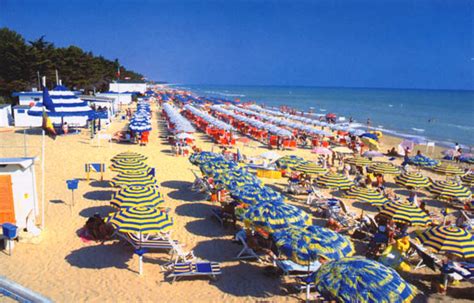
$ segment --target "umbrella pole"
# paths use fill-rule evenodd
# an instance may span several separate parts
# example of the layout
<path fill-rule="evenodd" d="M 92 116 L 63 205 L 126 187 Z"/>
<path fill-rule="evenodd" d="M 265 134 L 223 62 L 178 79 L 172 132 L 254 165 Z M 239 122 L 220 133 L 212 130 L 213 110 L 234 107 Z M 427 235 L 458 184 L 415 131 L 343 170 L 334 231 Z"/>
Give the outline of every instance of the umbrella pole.
<path fill-rule="evenodd" d="M 143 269 L 143 263 L 142 265 L 143 259 L 142 261 L 143 257 L 141 252 L 140 251 L 139 258 L 139 275 L 142 275 Z M 142 236 L 141 229 L 139 234 L 140 236 L 140 243 L 139 248 L 141 251 Z"/>

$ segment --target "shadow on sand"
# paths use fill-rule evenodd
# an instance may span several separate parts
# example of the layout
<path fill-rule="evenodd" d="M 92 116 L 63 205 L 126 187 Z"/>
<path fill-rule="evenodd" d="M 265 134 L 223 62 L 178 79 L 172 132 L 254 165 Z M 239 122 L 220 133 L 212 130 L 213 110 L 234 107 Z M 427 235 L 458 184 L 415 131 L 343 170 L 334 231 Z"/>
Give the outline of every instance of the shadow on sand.
<path fill-rule="evenodd" d="M 111 268 L 128 269 L 127 261 L 129 261 L 133 256 L 133 251 L 130 249 L 126 249 L 118 242 L 92 246 L 86 246 L 73 251 L 64 259 L 72 266 L 80 268 L 97 269 Z"/>
<path fill-rule="evenodd" d="M 190 190 L 192 183 L 187 181 L 165 181 L 160 184 L 160 186 L 175 189 Z"/>
<path fill-rule="evenodd" d="M 104 217 L 108 215 L 109 213 L 117 211 L 117 209 L 107 205 L 103 205 L 105 206 L 95 206 L 83 209 L 79 212 L 79 214 L 81 217 L 88 218 L 93 216 L 94 214 L 99 213 L 101 217 Z"/>
<path fill-rule="evenodd" d="M 203 203 L 199 203 L 198 202 L 194 203 L 188 203 L 182 204 L 176 207 L 175 209 L 175 213 L 181 216 L 184 216 L 196 218 L 200 218 L 204 219 L 209 217 L 211 213 L 211 209 L 216 208 L 211 205 Z"/>
<path fill-rule="evenodd" d="M 92 191 L 88 192 L 83 195 L 83 198 L 91 200 L 109 201 L 112 199 L 115 192 L 116 191 L 108 190 L 98 190 L 96 191 Z"/>
<path fill-rule="evenodd" d="M 188 222 L 185 226 L 186 230 L 191 233 L 196 235 L 213 238 L 216 238 L 228 235 L 233 235 L 235 231 L 230 229 L 224 228 L 216 220 L 212 220 L 210 217 L 205 219 Z"/>
<path fill-rule="evenodd" d="M 93 181 L 88 184 L 92 187 L 107 188 L 113 187 L 111 186 L 109 181 Z"/>

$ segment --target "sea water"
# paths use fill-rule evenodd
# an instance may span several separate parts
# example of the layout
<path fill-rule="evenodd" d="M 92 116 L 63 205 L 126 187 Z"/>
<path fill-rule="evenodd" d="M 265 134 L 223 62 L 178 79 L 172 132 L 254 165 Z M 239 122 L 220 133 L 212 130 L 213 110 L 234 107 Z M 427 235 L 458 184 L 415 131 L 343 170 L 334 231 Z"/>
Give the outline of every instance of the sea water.
<path fill-rule="evenodd" d="M 395 136 L 404 137 L 418 136 L 445 146 L 452 146 L 456 141 L 467 147 L 474 147 L 474 91 L 435 90 L 393 89 L 354 88 L 330 88 L 287 86 L 233 86 L 211 85 L 177 85 L 181 88 L 186 88 L 202 96 L 210 96 L 243 101 L 252 101 L 269 106 L 287 105 L 303 111 L 311 110 L 315 113 L 322 114 L 333 112 L 347 120 L 351 117 L 363 127 L 366 123 L 370 117 L 372 127 L 376 127 Z"/>

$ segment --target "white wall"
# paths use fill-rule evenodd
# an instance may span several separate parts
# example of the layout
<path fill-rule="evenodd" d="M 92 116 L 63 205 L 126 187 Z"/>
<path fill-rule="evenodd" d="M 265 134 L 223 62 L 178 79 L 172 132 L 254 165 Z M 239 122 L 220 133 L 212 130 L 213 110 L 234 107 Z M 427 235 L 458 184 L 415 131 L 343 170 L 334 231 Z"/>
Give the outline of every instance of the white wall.
<path fill-rule="evenodd" d="M 147 90 L 146 83 L 110 83 L 109 86 L 109 91 L 118 92 L 139 92 L 143 94 Z"/>
<path fill-rule="evenodd" d="M 11 175 L 12 181 L 12 186 L 16 223 L 19 229 L 22 229 L 26 227 L 26 220 L 29 214 L 32 214 L 30 218 L 34 220 L 39 213 L 37 197 L 35 189 L 36 184 L 34 169 L 34 164 L 24 170 L 20 165 L 10 164 L 3 167 L 0 166 L 0 175 Z"/>
<path fill-rule="evenodd" d="M 24 105 L 29 106 L 30 104 L 31 103 L 42 102 L 42 95 L 34 96 L 28 95 L 24 96 L 20 95 L 19 98 L 19 105 Z M 39 100 L 35 100 L 35 98 L 37 99 Z"/>
<path fill-rule="evenodd" d="M 113 98 L 115 100 L 115 104 L 119 106 L 121 104 L 130 104 L 132 101 L 132 94 L 128 94 L 120 93 L 122 94 L 112 93 L 100 93 L 96 95 L 99 96 L 101 96 L 109 98 Z"/>
<path fill-rule="evenodd" d="M 28 109 L 26 108 L 14 108 L 14 123 L 15 127 L 37 127 L 42 125 L 42 117 L 30 116 L 28 114 Z"/>
<path fill-rule="evenodd" d="M 12 114 L 11 105 L 7 105 L 9 106 L 4 106 L 0 107 L 0 127 L 8 127 L 12 121 Z"/>

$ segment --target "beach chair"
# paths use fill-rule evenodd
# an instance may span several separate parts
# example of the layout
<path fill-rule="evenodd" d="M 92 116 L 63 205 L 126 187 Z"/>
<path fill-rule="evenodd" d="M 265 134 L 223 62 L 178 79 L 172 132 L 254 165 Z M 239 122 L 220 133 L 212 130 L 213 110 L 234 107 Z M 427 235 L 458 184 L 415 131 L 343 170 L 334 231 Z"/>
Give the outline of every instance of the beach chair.
<path fill-rule="evenodd" d="M 314 205 L 317 206 L 324 202 L 323 201 L 327 199 L 319 189 L 314 186 L 311 186 L 311 189 L 309 194 L 307 198 L 306 204 L 312 206 Z"/>
<path fill-rule="evenodd" d="M 133 246 L 134 249 L 138 249 L 141 248 L 149 250 L 167 250 L 169 251 L 173 249 L 173 245 L 179 246 L 178 241 L 162 238 L 152 237 L 140 239 L 136 234 L 130 233 L 122 233 L 118 232 L 117 235 L 128 243 Z"/>
<path fill-rule="evenodd" d="M 216 218 L 221 225 L 223 227 L 224 227 L 224 223 L 228 222 L 232 222 L 234 221 L 234 217 L 230 214 L 226 212 L 221 208 L 213 208 L 215 209 L 211 209 L 211 213 L 214 218 Z"/>
<path fill-rule="evenodd" d="M 242 260 L 247 259 L 257 259 L 258 262 L 262 262 L 261 257 L 252 249 L 247 245 L 246 239 L 246 235 L 244 230 L 241 230 L 236 234 L 235 239 L 240 242 L 243 247 L 239 253 L 237 254 L 236 259 Z"/>
<path fill-rule="evenodd" d="M 460 216 L 460 225 L 467 228 L 472 234 L 474 231 L 474 214 L 466 212 L 467 211 L 462 210 Z"/>
<path fill-rule="evenodd" d="M 290 260 L 286 260 L 274 259 L 273 262 L 276 267 L 281 270 L 284 276 L 295 277 L 305 277 L 309 274 L 313 273 L 317 271 L 322 264 L 317 261 L 312 262 L 309 266 L 305 265 L 301 265 L 294 262 Z"/>
<path fill-rule="evenodd" d="M 420 244 L 415 243 L 414 241 L 410 240 L 410 245 L 411 251 L 410 249 L 409 254 L 413 255 L 413 252 L 417 254 L 421 258 L 415 267 L 415 270 L 420 269 L 424 267 L 428 267 L 434 271 L 438 268 L 438 269 L 442 267 L 442 260 L 439 259 L 436 255 L 429 253 L 427 249 Z"/>
<path fill-rule="evenodd" d="M 167 276 L 167 278 L 172 279 L 171 283 L 179 279 L 186 277 L 210 277 L 215 280 L 221 273 L 220 265 L 216 262 L 211 262 L 201 261 L 195 263 L 191 262 L 181 263 L 175 263 L 172 267 L 170 271 Z"/>

